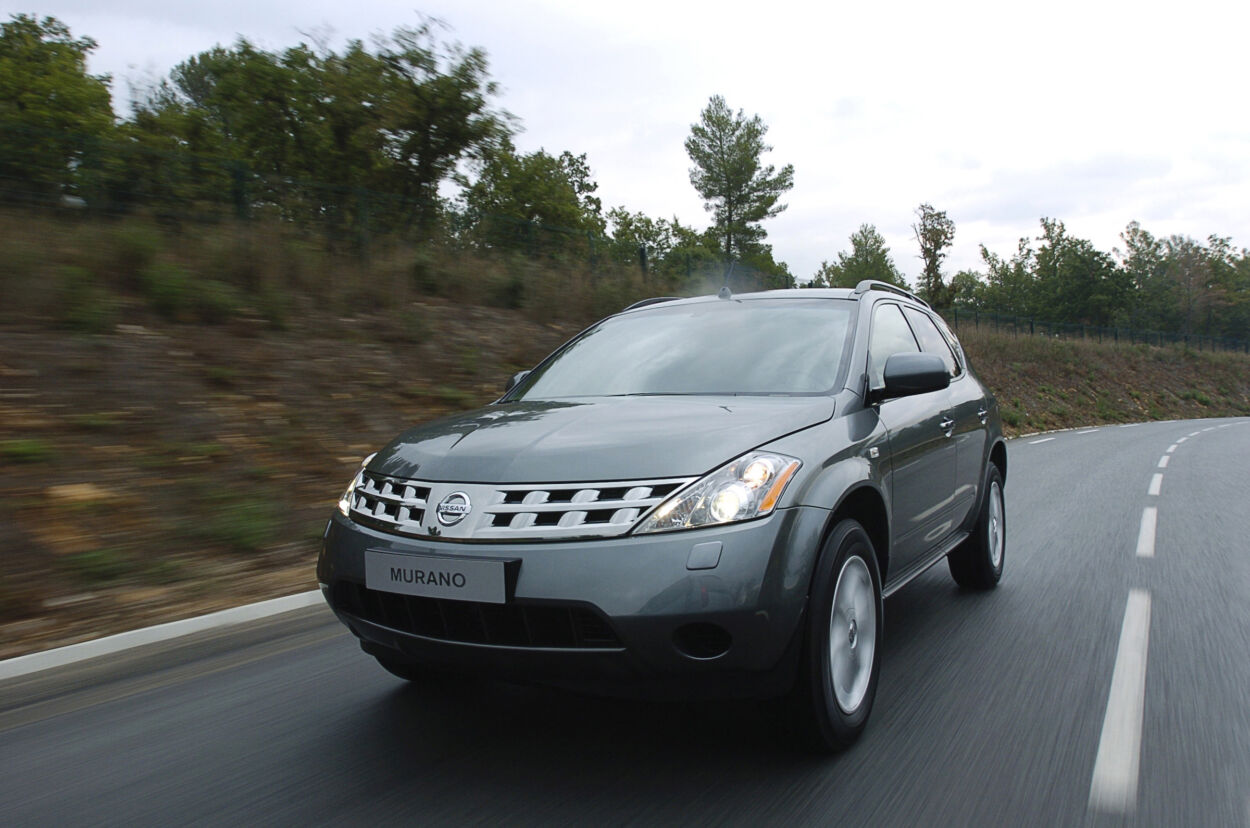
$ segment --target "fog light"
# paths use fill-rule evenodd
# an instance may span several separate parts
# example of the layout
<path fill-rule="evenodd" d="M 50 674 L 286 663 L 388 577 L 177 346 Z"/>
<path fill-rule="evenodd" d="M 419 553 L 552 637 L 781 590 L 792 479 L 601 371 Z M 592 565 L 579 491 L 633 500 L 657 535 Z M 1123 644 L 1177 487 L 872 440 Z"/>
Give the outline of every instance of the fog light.
<path fill-rule="evenodd" d="M 673 632 L 673 643 L 677 650 L 687 657 L 698 660 L 709 660 L 721 657 L 729 650 L 732 644 L 732 636 L 728 631 L 718 625 L 704 622 L 684 625 Z"/>

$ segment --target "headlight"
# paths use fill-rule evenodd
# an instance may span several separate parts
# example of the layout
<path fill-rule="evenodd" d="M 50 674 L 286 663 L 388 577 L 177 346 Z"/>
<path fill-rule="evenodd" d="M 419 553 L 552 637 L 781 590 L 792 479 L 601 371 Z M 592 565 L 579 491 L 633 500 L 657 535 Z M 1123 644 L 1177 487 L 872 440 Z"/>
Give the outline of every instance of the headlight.
<path fill-rule="evenodd" d="M 636 529 L 636 533 L 662 532 L 742 521 L 767 515 L 774 509 L 786 485 L 801 465 L 799 460 L 787 456 L 765 452 L 751 452 L 718 469 L 666 500 Z"/>
<path fill-rule="evenodd" d="M 338 501 L 337 507 L 340 513 L 344 516 L 348 516 L 350 511 L 351 506 L 352 496 L 357 487 L 363 482 L 363 475 L 364 469 L 377 453 L 368 455 L 362 462 L 360 470 L 354 477 L 341 496 Z"/>

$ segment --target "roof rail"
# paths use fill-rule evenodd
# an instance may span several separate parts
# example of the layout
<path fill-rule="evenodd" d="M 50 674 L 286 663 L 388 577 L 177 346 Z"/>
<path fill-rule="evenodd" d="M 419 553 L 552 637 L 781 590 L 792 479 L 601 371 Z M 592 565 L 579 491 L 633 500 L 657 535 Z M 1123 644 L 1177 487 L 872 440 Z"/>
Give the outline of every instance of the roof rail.
<path fill-rule="evenodd" d="M 676 300 L 682 297 L 654 297 L 638 301 L 623 309 L 621 312 L 628 311 L 654 304 Z"/>
<path fill-rule="evenodd" d="M 907 297 L 921 304 L 927 308 L 932 308 L 927 302 L 915 294 L 905 289 L 893 284 L 878 280 L 866 279 L 859 282 L 854 289 L 854 294 L 860 295 L 870 290 L 880 290 L 890 292 Z"/>

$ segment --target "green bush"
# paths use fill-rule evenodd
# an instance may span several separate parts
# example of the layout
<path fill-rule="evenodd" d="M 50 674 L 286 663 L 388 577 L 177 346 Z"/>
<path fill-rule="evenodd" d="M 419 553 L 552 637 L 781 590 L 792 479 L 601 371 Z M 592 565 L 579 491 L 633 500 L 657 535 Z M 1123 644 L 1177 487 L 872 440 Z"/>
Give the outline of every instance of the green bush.
<path fill-rule="evenodd" d="M 95 583 L 117 580 L 133 572 L 135 568 L 133 562 L 122 553 L 114 549 L 99 549 L 91 551 L 73 554 L 62 559 L 62 565 L 84 581 Z"/>
<path fill-rule="evenodd" d="M 170 321 L 193 320 L 208 324 L 217 324 L 225 321 L 236 312 L 240 304 L 239 293 L 228 284 L 211 278 L 198 278 L 179 265 L 166 263 L 154 263 L 141 272 L 141 287 L 152 309 Z"/>
<path fill-rule="evenodd" d="M 154 311 L 166 318 L 172 320 L 178 319 L 191 304 L 191 277 L 185 269 L 177 265 L 162 263 L 155 263 L 144 268 L 140 273 L 140 288 Z"/>
<path fill-rule="evenodd" d="M 60 323 L 69 329 L 85 333 L 104 333 L 112 328 L 115 315 L 115 300 L 112 294 L 97 282 L 92 273 L 81 267 L 66 266 L 61 268 L 58 289 L 57 309 Z"/>
<path fill-rule="evenodd" d="M 208 516 L 200 527 L 198 533 L 207 539 L 239 552 L 254 552 L 260 550 L 278 534 L 278 519 L 273 506 L 266 500 L 228 500 L 214 504 Z"/>
<path fill-rule="evenodd" d="M 131 224 L 119 228 L 114 236 L 110 267 L 112 271 L 123 283 L 135 287 L 141 287 L 143 273 L 151 264 L 160 250 L 163 242 L 159 231 L 149 226 L 138 224 Z"/>
<path fill-rule="evenodd" d="M 40 463 L 49 461 L 55 458 L 55 452 L 49 444 L 39 439 L 25 438 L 0 441 L 0 456 L 8 461 L 18 463 Z"/>

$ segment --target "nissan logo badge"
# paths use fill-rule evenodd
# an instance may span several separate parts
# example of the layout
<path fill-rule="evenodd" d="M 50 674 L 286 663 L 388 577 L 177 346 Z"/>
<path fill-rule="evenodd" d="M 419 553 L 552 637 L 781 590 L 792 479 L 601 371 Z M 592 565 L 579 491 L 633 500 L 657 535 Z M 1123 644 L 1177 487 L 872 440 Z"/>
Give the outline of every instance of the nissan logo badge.
<path fill-rule="evenodd" d="M 470 512 L 472 508 L 470 499 L 465 492 L 454 492 L 442 499 L 436 508 L 436 514 L 439 522 L 446 526 L 452 526 L 463 520 Z"/>

